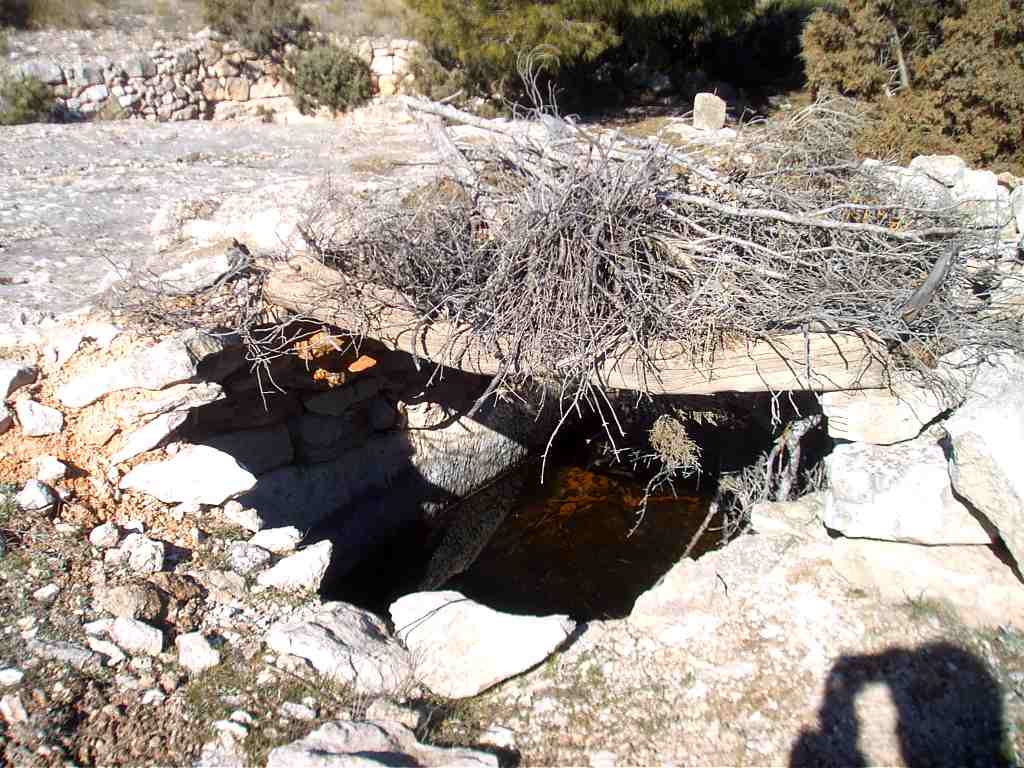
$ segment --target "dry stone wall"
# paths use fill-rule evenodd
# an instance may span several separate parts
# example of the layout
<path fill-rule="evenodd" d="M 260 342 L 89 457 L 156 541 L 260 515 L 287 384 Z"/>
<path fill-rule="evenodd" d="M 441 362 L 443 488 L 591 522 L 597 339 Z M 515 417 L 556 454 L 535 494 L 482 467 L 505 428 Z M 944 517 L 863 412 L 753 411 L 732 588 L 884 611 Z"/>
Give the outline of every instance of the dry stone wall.
<path fill-rule="evenodd" d="M 256 114 L 261 106 L 273 113 L 290 104 L 291 88 L 285 79 L 284 64 L 278 59 L 262 57 L 234 42 L 221 39 L 206 29 L 184 42 L 155 41 L 147 50 L 130 51 L 116 60 L 105 55 L 63 64 L 54 58 L 36 57 L 15 65 L 16 74 L 35 77 L 49 85 L 62 115 L 69 120 L 84 119 L 109 109 L 124 112 L 131 118 L 157 122 L 205 119 L 230 119 L 242 113 Z M 370 66 L 373 92 L 386 97 L 409 90 L 412 86 L 411 61 L 420 43 L 404 39 L 343 38 L 333 41 L 352 50 Z"/>

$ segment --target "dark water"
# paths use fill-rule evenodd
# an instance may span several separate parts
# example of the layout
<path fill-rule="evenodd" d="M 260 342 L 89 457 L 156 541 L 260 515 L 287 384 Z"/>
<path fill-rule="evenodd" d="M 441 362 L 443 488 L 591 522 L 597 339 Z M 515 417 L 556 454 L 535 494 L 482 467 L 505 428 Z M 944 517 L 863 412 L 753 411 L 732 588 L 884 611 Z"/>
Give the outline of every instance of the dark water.
<path fill-rule="evenodd" d="M 620 618 L 628 614 L 637 596 L 652 586 L 679 560 L 708 512 L 709 497 L 681 489 L 677 499 L 667 489 L 651 499 L 642 520 L 636 512 L 644 493 L 644 484 L 635 479 L 591 471 L 578 466 L 564 466 L 554 470 L 544 485 L 534 484 L 506 519 L 474 565 L 446 586 L 498 610 L 534 614 L 567 613 L 578 619 Z M 719 545 L 718 525 L 714 521 L 690 554 L 695 557 Z"/>

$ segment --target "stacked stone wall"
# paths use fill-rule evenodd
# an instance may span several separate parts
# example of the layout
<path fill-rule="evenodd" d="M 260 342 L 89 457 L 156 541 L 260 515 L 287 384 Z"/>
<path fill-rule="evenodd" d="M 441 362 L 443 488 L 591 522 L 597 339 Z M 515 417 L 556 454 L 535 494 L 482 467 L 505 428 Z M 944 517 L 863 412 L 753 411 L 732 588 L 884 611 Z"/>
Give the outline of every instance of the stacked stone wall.
<path fill-rule="evenodd" d="M 291 88 L 286 80 L 283 59 L 262 57 L 236 43 L 218 39 L 207 31 L 184 43 L 155 42 L 148 50 L 127 52 L 115 62 L 112 57 L 102 56 L 62 64 L 50 58 L 33 58 L 16 66 L 19 75 L 36 77 L 50 87 L 61 115 L 68 120 L 86 119 L 108 110 L 125 113 L 130 118 L 159 122 L 204 119 L 229 119 L 243 111 L 254 114 L 262 104 L 272 113 L 280 110 L 282 102 L 290 103 Z M 403 39 L 358 38 L 333 41 L 353 51 L 369 65 L 374 95 L 389 96 L 412 89 L 411 63 L 419 42 Z"/>

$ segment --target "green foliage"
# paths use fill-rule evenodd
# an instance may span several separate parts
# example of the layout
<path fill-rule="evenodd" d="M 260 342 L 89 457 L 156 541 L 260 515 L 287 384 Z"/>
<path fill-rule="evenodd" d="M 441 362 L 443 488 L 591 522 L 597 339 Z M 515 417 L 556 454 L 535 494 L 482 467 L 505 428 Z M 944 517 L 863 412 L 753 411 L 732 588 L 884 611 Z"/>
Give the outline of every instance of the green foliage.
<path fill-rule="evenodd" d="M 904 160 L 917 153 L 956 152 L 972 163 L 1007 167 L 1021 172 L 1024 163 L 1024 6 L 1010 0 L 935 0 L 929 3 L 889 0 L 852 0 L 815 13 L 806 29 L 803 40 L 809 85 L 816 91 L 830 90 L 875 101 L 877 121 L 866 130 L 859 143 L 874 154 L 890 153 Z M 907 82 L 900 72 L 900 53 L 903 59 Z"/>
<path fill-rule="evenodd" d="M 0 79 L 0 125 L 14 125 L 38 122 L 48 122 L 53 113 L 53 100 L 48 86 L 36 78 L 7 76 Z"/>
<path fill-rule="evenodd" d="M 107 0 L 0 0 L 0 27 L 8 26 L 20 29 L 31 28 L 86 28 L 94 26 L 97 14 L 108 4 Z"/>
<path fill-rule="evenodd" d="M 733 23 L 754 7 L 754 0 L 555 0 L 547 3 L 528 0 L 467 0 L 405 0 L 417 17 L 415 32 L 443 65 L 464 69 L 468 81 L 487 91 L 503 91 L 516 81 L 515 65 L 518 54 L 540 47 L 556 52 L 558 64 L 550 69 L 577 67 L 582 64 L 596 64 L 602 57 L 616 53 L 633 61 L 668 58 L 686 49 L 701 31 Z"/>
<path fill-rule="evenodd" d="M 260 55 L 268 55 L 280 49 L 286 43 L 302 44 L 311 27 L 311 22 L 300 8 L 296 0 L 203 0 L 204 21 L 214 29 L 241 43 Z"/>
<path fill-rule="evenodd" d="M 337 113 L 359 105 L 371 96 L 370 70 L 365 62 L 349 51 L 331 45 L 321 45 L 300 53 L 291 63 L 288 79 L 294 90 L 296 103 L 302 113 L 307 113 L 319 106 L 325 106 Z"/>

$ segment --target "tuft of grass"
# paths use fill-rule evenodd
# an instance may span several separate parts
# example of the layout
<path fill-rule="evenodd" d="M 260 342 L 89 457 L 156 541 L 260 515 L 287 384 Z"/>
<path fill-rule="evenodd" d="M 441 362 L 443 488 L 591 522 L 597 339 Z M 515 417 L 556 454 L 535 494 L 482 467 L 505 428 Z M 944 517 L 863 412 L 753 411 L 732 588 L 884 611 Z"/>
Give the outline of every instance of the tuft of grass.
<path fill-rule="evenodd" d="M 933 620 L 961 623 L 955 609 L 947 602 L 937 598 L 928 597 L 923 594 L 907 597 L 903 607 L 910 618 L 916 621 L 926 621 Z"/>
<path fill-rule="evenodd" d="M 259 685 L 256 678 L 263 666 L 246 660 L 240 653 L 228 651 L 222 663 L 193 678 L 183 689 L 184 702 L 192 718 L 213 733 L 212 723 L 229 717 L 235 709 L 246 709 L 258 719 L 249 728 L 244 747 L 250 765 L 264 765 L 271 749 L 303 737 L 329 719 L 363 717 L 371 699 L 330 679 L 313 675 L 308 678 L 278 670 L 275 683 Z M 304 721 L 276 718 L 277 709 L 285 702 L 298 702 L 309 695 L 316 699 L 320 707 L 320 718 Z"/>

